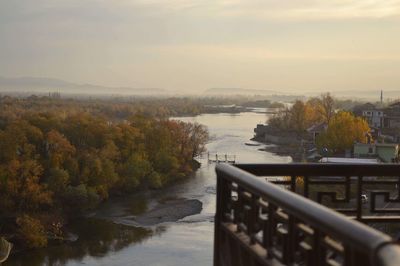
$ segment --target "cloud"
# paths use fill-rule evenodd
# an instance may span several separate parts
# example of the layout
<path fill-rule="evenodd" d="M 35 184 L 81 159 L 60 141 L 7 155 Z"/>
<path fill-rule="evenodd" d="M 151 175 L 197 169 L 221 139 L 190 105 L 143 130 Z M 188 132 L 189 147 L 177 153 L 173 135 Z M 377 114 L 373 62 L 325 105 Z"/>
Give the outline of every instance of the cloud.
<path fill-rule="evenodd" d="M 34 21 L 50 19 L 54 21 L 65 20 L 117 23 L 121 21 L 125 22 L 141 18 L 170 18 L 174 16 L 184 17 L 189 16 L 218 19 L 253 19 L 287 21 L 297 20 L 332 20 L 362 18 L 375 18 L 400 17 L 400 0 L 289 0 L 87 0 L 83 1 L 79 0 L 34 0 L 15 0 L 11 1 L 0 0 L 0 22 L 13 22 Z"/>
<path fill-rule="evenodd" d="M 307 20 L 314 19 L 340 19 L 363 18 L 377 18 L 395 16 L 400 14 L 400 1 L 376 0 L 332 0 L 328 1 L 324 0 L 310 1 L 306 0 L 294 1 L 285 1 L 273 1 L 248 1 L 239 3 L 239 1 L 235 4 L 227 8 L 221 9 L 222 14 L 234 16 L 253 16 L 258 18 L 271 19 L 303 19 Z"/>
<path fill-rule="evenodd" d="M 382 84 L 399 81 L 400 53 L 400 0 L 200 0 L 0 0 L 0 74 L 12 76 L 30 75 L 56 77 L 79 82 L 102 83 L 108 85 L 129 85 L 135 82 L 152 87 L 203 87 L 238 83 L 255 85 L 267 83 L 272 77 L 264 77 L 266 73 L 274 73 L 275 67 L 281 65 L 286 78 L 275 80 L 278 88 L 280 80 L 290 82 L 290 77 L 310 72 L 296 86 L 307 86 L 306 80 L 315 71 L 328 76 L 337 71 L 332 65 L 339 68 L 348 66 L 347 72 L 359 75 L 359 86 L 368 86 L 367 78 L 371 75 L 365 68 L 366 64 L 374 65 L 374 74 L 386 71 L 388 78 L 380 80 Z"/>
<path fill-rule="evenodd" d="M 400 15 L 400 0 L 294 0 L 282 0 L 278 1 L 274 0 L 178 0 L 126 0 L 121 3 L 128 6 L 135 6 L 150 7 L 155 10 L 169 12 L 183 11 L 204 16 L 241 17 L 264 19 L 275 19 L 282 20 L 289 19 L 293 20 L 328 19 L 374 18 L 380 18 Z"/>

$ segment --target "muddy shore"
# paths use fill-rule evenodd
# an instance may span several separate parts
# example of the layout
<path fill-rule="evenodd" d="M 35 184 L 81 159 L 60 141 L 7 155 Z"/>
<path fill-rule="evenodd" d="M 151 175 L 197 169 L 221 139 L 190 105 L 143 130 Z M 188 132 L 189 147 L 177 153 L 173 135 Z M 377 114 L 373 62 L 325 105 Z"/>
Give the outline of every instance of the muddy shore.
<path fill-rule="evenodd" d="M 174 200 L 170 200 L 157 205 L 152 209 L 132 219 L 137 222 L 139 226 L 144 226 L 146 227 L 168 222 L 175 222 L 179 220 L 188 216 L 197 214 L 201 212 L 202 208 L 202 202 L 198 200 L 194 199 L 178 199 Z"/>

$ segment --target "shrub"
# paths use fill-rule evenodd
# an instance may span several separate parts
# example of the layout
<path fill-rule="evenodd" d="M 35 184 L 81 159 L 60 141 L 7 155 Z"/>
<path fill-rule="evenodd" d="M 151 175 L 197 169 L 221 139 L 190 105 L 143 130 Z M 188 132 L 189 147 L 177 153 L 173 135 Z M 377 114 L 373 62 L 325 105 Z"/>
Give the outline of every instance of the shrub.
<path fill-rule="evenodd" d="M 23 215 L 20 217 L 18 217 L 16 221 L 18 226 L 18 231 L 19 238 L 23 241 L 23 245 L 29 248 L 45 247 L 47 244 L 47 239 L 44 227 L 43 226 L 40 221 L 27 215 Z"/>

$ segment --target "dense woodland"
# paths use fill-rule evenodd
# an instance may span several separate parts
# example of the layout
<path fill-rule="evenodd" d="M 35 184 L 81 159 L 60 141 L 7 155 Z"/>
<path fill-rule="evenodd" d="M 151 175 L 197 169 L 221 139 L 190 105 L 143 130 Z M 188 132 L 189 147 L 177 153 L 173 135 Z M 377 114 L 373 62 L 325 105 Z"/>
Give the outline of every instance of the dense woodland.
<path fill-rule="evenodd" d="M 173 116 L 195 115 L 203 113 L 234 112 L 244 111 L 246 107 L 259 107 L 284 108 L 282 104 L 258 97 L 154 98 L 65 99 L 57 97 L 32 96 L 28 97 L 20 97 L 0 96 L 0 235 L 5 236 L 21 246 L 32 247 L 46 246 L 49 239 L 62 239 L 64 233 L 63 226 L 71 216 L 79 215 L 93 208 L 113 195 L 123 195 L 149 189 L 157 189 L 177 180 L 187 177 L 197 167 L 193 158 L 203 152 L 208 138 L 208 131 L 201 125 L 180 122 L 168 119 Z M 269 122 L 284 130 L 302 132 L 312 123 L 329 120 L 334 115 L 329 97 L 304 102 L 296 101 L 292 108 L 284 109 Z"/>
<path fill-rule="evenodd" d="M 247 107 L 283 108 L 284 104 L 271 101 L 262 97 L 251 96 L 247 97 L 243 96 L 223 97 L 173 97 L 169 98 L 143 97 L 127 97 L 91 98 L 85 97 L 80 99 L 42 96 L 18 97 L 0 96 L 0 112 L 3 116 L 14 117 L 26 112 L 48 112 L 57 113 L 61 115 L 69 115 L 84 112 L 103 117 L 109 120 L 125 120 L 138 113 L 150 116 L 160 117 L 187 116 L 192 116 L 207 113 L 222 113 L 220 112 L 235 113 L 245 111 Z"/>
<path fill-rule="evenodd" d="M 197 166 L 193 158 L 203 152 L 208 138 L 207 129 L 202 125 L 170 120 L 163 115 L 157 115 L 140 111 L 150 107 L 139 107 L 135 112 L 119 115 L 125 107 L 105 102 L 101 104 L 90 102 L 80 104 L 79 101 L 32 97 L 28 99 L 19 99 L 2 97 L 0 107 L 0 234 L 28 247 L 45 246 L 49 238 L 63 238 L 63 226 L 69 217 L 80 214 L 94 207 L 112 195 L 122 195 L 146 189 L 157 189 L 177 180 L 187 177 Z"/>

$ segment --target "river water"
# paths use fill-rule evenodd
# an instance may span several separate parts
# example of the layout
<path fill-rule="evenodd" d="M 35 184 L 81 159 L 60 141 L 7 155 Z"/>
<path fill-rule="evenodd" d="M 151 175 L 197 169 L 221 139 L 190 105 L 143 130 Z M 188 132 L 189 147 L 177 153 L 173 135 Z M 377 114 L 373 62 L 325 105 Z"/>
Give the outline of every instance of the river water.
<path fill-rule="evenodd" d="M 111 200 L 104 204 L 90 216 L 77 220 L 70 225 L 70 231 L 80 237 L 76 241 L 52 246 L 47 248 L 14 254 L 4 265 L 139 265 L 147 266 L 168 265 L 212 265 L 213 247 L 213 218 L 215 210 L 215 164 L 209 164 L 206 158 L 200 158 L 201 166 L 191 178 L 158 192 L 149 192 L 137 195 Z M 253 135 L 253 129 L 257 123 L 264 123 L 268 116 L 263 113 L 248 112 L 237 114 L 206 114 L 194 117 L 174 118 L 189 122 L 197 122 L 207 126 L 212 137 L 211 141 L 207 144 L 207 148 L 210 153 L 235 154 L 237 163 L 283 163 L 290 162 L 292 158 L 279 156 L 263 151 L 258 151 L 263 146 L 249 146 L 245 145 Z M 159 202 L 171 198 L 184 198 L 201 200 L 203 208 L 200 214 L 189 216 L 177 222 L 163 224 L 144 228 L 130 222 L 132 216 L 142 213 Z"/>

